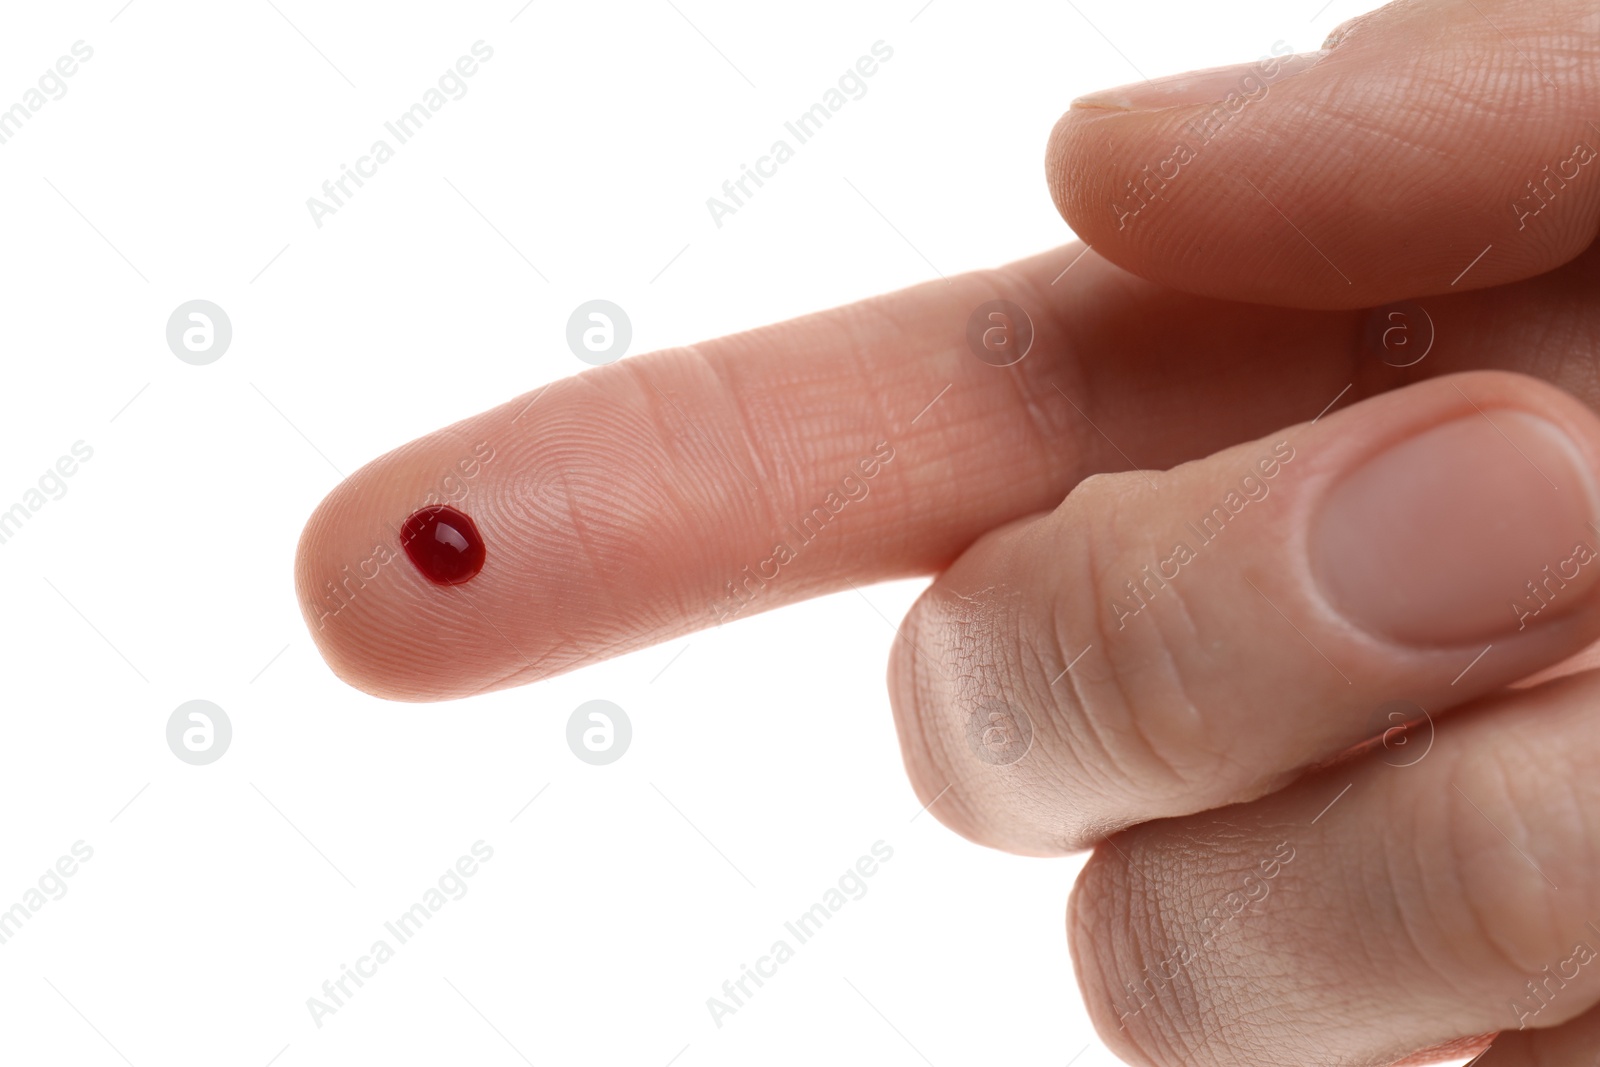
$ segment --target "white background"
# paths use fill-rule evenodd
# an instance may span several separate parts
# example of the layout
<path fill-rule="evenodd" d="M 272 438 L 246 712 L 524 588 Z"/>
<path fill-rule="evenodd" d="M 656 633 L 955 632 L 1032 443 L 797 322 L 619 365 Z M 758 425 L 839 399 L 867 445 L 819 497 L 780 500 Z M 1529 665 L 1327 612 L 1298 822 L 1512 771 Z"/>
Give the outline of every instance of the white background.
<path fill-rule="evenodd" d="M 1311 51 L 1361 0 L 1195 4 L 836 0 L 754 4 L 721 0 L 345 5 L 103 0 L 75 5 L 8 5 L 0 45 L 0 107 L 10 106 L 79 39 L 95 54 L 0 152 L 6 369 L 0 511 L 81 439 L 94 455 L 0 552 L 5 659 L 0 910 L 82 839 L 94 855 L 0 952 L 0 1058 L 8 1063 L 161 1064 L 679 1063 L 1112 1064 L 1087 1025 L 1065 948 L 1063 906 L 1081 859 L 1040 862 L 977 849 L 921 814 L 901 768 L 882 679 L 892 628 L 921 585 L 901 582 L 761 616 L 523 689 L 437 706 L 390 705 L 343 686 L 316 656 L 291 593 L 291 561 L 300 525 L 341 475 L 410 438 L 583 368 L 564 344 L 565 319 L 579 302 L 603 296 L 630 312 L 636 353 L 686 343 L 1039 251 L 1071 239 L 1045 192 L 1042 154 L 1050 127 L 1076 94 L 1161 73 L 1256 58 L 1280 41 Z M 880 39 L 895 53 L 831 124 L 719 230 L 704 203 Z M 481 38 L 495 54 L 426 128 L 319 230 L 305 204 Z M 705 1004 L 880 839 L 895 854 L 831 923 L 720 1029 Z M 450 904 L 319 1029 L 306 1005 L 480 838 L 495 854 Z M 563 739 L 570 711 L 594 697 L 616 701 L 634 722 L 632 749 L 606 768 L 579 763 Z M 233 347 L 209 367 L 180 363 L 164 343 L 168 314 L 195 297 L 216 301 L 232 317 Z M 233 720 L 232 748 L 213 766 L 189 767 L 167 750 L 164 725 L 178 703 L 214 700 Z"/>

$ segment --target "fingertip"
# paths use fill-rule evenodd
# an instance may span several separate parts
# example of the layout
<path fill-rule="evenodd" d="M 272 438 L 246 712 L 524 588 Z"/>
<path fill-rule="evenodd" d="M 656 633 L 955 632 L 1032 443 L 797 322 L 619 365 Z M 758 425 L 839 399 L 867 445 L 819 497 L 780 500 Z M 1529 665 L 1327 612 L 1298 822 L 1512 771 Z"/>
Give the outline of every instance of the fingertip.
<path fill-rule="evenodd" d="M 319 652 L 339 679 L 364 692 L 391 701 L 422 702 L 459 698 L 489 689 L 523 663 L 491 640 L 494 629 L 482 612 L 492 602 L 498 610 L 507 567 L 508 510 L 499 496 L 495 465 L 507 462 L 495 428 L 502 419 L 498 410 L 430 434 L 373 460 L 335 487 L 310 515 L 296 549 L 295 590 L 300 610 Z M 474 529 L 481 554 L 475 570 L 441 575 L 427 558 L 407 549 L 407 526 L 443 513 L 455 513 Z"/>

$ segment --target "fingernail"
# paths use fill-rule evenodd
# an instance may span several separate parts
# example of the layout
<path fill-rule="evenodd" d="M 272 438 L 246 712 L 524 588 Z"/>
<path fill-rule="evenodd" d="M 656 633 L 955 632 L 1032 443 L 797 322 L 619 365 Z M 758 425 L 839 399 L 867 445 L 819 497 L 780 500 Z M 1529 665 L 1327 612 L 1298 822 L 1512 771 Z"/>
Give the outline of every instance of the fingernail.
<path fill-rule="evenodd" d="M 1310 528 L 1310 561 L 1317 583 L 1334 608 L 1355 625 L 1409 645 L 1454 646 L 1512 635 L 1553 620 L 1586 603 L 1600 569 L 1595 489 L 1578 448 L 1557 426 L 1530 413 L 1500 409 L 1441 424 L 1388 449 L 1337 483 L 1323 500 Z"/>
<path fill-rule="evenodd" d="M 1282 56 L 1268 56 L 1254 62 L 1172 75 L 1088 94 L 1073 101 L 1072 107 L 1130 111 L 1152 111 L 1167 108 L 1208 104 L 1228 104 L 1238 109 L 1265 96 L 1272 85 L 1309 69 L 1325 56 L 1326 51 Z"/>

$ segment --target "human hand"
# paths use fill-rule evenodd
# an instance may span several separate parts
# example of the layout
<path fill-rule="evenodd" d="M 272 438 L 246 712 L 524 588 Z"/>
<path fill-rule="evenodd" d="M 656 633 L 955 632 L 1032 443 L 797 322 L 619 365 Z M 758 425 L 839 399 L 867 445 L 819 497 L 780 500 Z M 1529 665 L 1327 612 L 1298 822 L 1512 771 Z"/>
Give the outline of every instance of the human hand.
<path fill-rule="evenodd" d="M 932 812 L 971 838 L 1016 851 L 1050 853 L 1101 844 L 1075 896 L 1075 950 L 1091 1008 L 1119 1052 L 1148 1062 L 1382 1062 L 1441 1039 L 1511 1027 L 1526 976 L 1568 960 L 1600 893 L 1586 866 L 1583 701 L 1587 675 L 1443 719 L 1428 762 L 1399 772 L 1377 757 L 1312 776 L 1301 772 L 1373 734 L 1373 713 L 1397 698 L 1440 712 L 1489 694 L 1600 639 L 1591 567 L 1569 561 L 1591 531 L 1600 428 L 1584 406 L 1526 377 L 1444 373 L 1497 367 L 1544 377 L 1593 405 L 1593 240 L 1600 199 L 1587 162 L 1535 215 L 1514 209 L 1524 184 L 1569 161 L 1593 114 L 1596 16 L 1577 6 L 1467 2 L 1389 8 L 1247 105 L 1130 221 L 1109 202 L 1123 182 L 1171 156 L 1171 134 L 1212 107 L 1145 112 L 1079 107 L 1052 141 L 1052 180 L 1066 216 L 1097 251 L 1074 248 L 755 332 L 595 370 L 447 428 L 375 461 L 334 491 L 308 524 L 296 569 L 300 599 L 324 655 L 352 684 L 395 699 L 441 699 L 516 685 L 753 611 L 883 578 L 943 572 L 906 622 L 891 665 L 891 690 L 913 781 Z M 434 586 L 401 559 L 396 528 L 447 484 L 488 544 L 483 571 L 463 585 Z M 1422 363 L 1396 370 L 1367 342 L 1372 306 L 1420 296 L 1439 340 Z M 1125 992 L 1250 876 L 1269 889 L 1132 1012 Z M 1023 361 L 1001 368 L 977 358 L 964 339 L 975 308 L 1000 298 L 1032 316 L 1033 346 Z M 1176 558 L 1169 542 L 1220 502 L 1229 519 L 1129 616 L 1124 585 Z M 1540 1029 L 1578 1016 L 1600 993 L 1587 968 L 1527 1022 Z M 1577 568 L 1531 618 L 1511 613 L 1524 583 Z M 1546 1049 L 1594 1047 L 1596 1022 L 1550 1029 Z M 1025 720 L 1030 744 L 1019 755 L 986 733 Z M 1380 520 L 1409 508 L 1421 548 Z M 1429 429 L 1449 424 L 1440 457 L 1418 459 Z M 1514 733 L 1509 717 L 1537 710 L 1543 729 Z M 1515 1038 L 1490 1056 L 1523 1063 Z"/>

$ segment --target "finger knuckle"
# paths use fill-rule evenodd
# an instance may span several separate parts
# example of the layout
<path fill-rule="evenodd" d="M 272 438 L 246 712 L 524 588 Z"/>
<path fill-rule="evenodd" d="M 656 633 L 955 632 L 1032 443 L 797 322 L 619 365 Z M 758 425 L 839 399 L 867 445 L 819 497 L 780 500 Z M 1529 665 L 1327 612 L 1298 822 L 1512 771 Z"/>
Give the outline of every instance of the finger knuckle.
<path fill-rule="evenodd" d="M 1191 691 L 1191 678 L 1204 669 L 1195 656 L 1202 642 L 1194 624 L 1200 610 L 1189 603 L 1183 583 L 1161 567 L 1164 554 L 1155 549 L 1142 501 L 1154 492 L 1143 482 L 1119 475 L 1091 479 L 1069 496 L 1057 515 L 1064 529 L 1074 534 L 1066 559 L 1076 583 L 1059 591 L 1052 604 L 1052 624 L 1064 646 L 1092 644 L 1095 651 L 1070 677 L 1070 685 L 1054 689 L 1061 716 L 1093 732 L 1102 756 L 1116 766 L 1123 789 L 1143 804 L 1207 805 L 1228 800 L 1237 784 L 1231 780 L 1226 737 L 1218 737 Z"/>
<path fill-rule="evenodd" d="M 1436 927 L 1432 933 L 1454 962 L 1467 962 L 1481 971 L 1486 964 L 1520 975 L 1535 975 L 1570 956 L 1574 938 L 1591 939 L 1582 908 L 1572 906 L 1575 893 L 1593 899 L 1592 882 L 1593 842 L 1600 839 L 1600 826 L 1595 826 L 1596 788 L 1579 774 L 1551 762 L 1547 749 L 1510 735 L 1492 749 L 1478 752 L 1458 766 L 1446 808 L 1441 846 L 1448 851 L 1439 859 L 1458 871 L 1453 893 L 1434 899 L 1427 913 Z"/>

